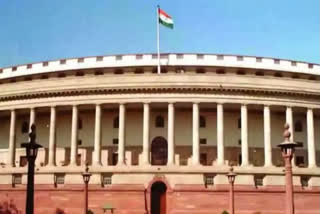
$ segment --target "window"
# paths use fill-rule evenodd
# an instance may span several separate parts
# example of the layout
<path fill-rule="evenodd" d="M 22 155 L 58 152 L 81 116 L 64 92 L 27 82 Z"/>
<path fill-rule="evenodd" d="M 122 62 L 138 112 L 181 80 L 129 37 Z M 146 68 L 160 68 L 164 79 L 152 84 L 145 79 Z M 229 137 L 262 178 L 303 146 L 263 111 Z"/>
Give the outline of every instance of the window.
<path fill-rule="evenodd" d="M 58 76 L 58 78 L 62 78 L 66 77 L 66 74 L 64 73 L 59 73 Z"/>
<path fill-rule="evenodd" d="M 207 154 L 205 153 L 201 153 L 200 156 L 200 164 L 206 166 L 207 164 Z"/>
<path fill-rule="evenodd" d="M 207 144 L 207 139 L 205 138 L 201 138 L 200 140 L 200 144 L 205 145 Z"/>
<path fill-rule="evenodd" d="M 118 138 L 114 138 L 112 142 L 113 145 L 118 145 Z"/>
<path fill-rule="evenodd" d="M 245 75 L 247 73 L 243 70 L 239 70 L 235 73 L 238 75 Z"/>
<path fill-rule="evenodd" d="M 201 128 L 205 128 L 206 126 L 206 118 L 204 116 L 200 116 L 200 125 L 199 123 L 200 127 Z"/>
<path fill-rule="evenodd" d="M 164 118 L 160 115 L 159 114 L 156 118 L 155 125 L 157 128 L 163 128 L 164 126 Z"/>
<path fill-rule="evenodd" d="M 296 121 L 294 125 L 294 131 L 297 132 L 302 132 L 303 130 L 302 122 L 300 121 Z"/>
<path fill-rule="evenodd" d="M 283 77 L 283 75 L 281 73 L 277 72 L 273 75 L 276 77 Z"/>
<path fill-rule="evenodd" d="M 4 72 L 2 71 L 4 70 L 0 69 L 0 74 Z"/>
<path fill-rule="evenodd" d="M 204 55 L 202 54 L 197 54 L 197 59 L 204 59 Z"/>
<path fill-rule="evenodd" d="M 176 57 L 178 59 L 183 59 L 184 55 L 182 54 L 177 54 Z"/>
<path fill-rule="evenodd" d="M 78 145 L 82 145 L 82 140 L 78 140 L 77 144 L 78 142 Z"/>
<path fill-rule="evenodd" d="M 223 60 L 224 58 L 224 56 L 222 55 L 217 55 L 217 60 Z"/>
<path fill-rule="evenodd" d="M 256 60 L 256 62 L 262 62 L 262 58 L 261 57 L 257 57 Z"/>
<path fill-rule="evenodd" d="M 303 142 L 295 142 L 297 143 L 297 147 L 303 147 Z"/>
<path fill-rule="evenodd" d="M 152 59 L 158 59 L 158 55 L 156 54 L 152 54 Z"/>
<path fill-rule="evenodd" d="M 119 128 L 119 117 L 118 116 L 114 118 L 113 123 L 113 128 Z"/>
<path fill-rule="evenodd" d="M 304 167 L 305 162 L 304 161 L 304 156 L 296 156 L 296 166 L 300 167 Z"/>
<path fill-rule="evenodd" d="M 301 186 L 304 187 L 308 187 L 308 183 L 310 178 L 309 176 L 301 176 L 300 178 Z"/>
<path fill-rule="evenodd" d="M 241 139 L 238 140 L 238 145 L 241 145 L 242 143 Z"/>
<path fill-rule="evenodd" d="M 103 187 L 107 185 L 111 185 L 112 183 L 112 174 L 108 173 L 103 173 L 105 174 L 101 174 L 101 186 Z"/>
<path fill-rule="evenodd" d="M 43 67 L 45 67 L 49 65 L 49 62 L 44 62 L 42 63 Z"/>
<path fill-rule="evenodd" d="M 209 186 L 213 186 L 214 184 L 214 175 L 210 174 L 205 174 L 204 177 L 204 182 L 206 187 Z"/>
<path fill-rule="evenodd" d="M 27 69 L 31 69 L 32 68 L 32 64 L 28 64 L 27 67 Z"/>
<path fill-rule="evenodd" d="M 80 131 L 83 127 L 83 122 L 81 118 L 79 118 L 78 121 L 78 128 Z"/>
<path fill-rule="evenodd" d="M 274 59 L 274 64 L 280 64 L 280 60 L 278 59 Z"/>
<path fill-rule="evenodd" d="M 112 153 L 112 165 L 116 165 L 118 161 L 118 153 Z"/>
<path fill-rule="evenodd" d="M 64 60 L 60 60 L 60 64 L 66 64 L 66 59 L 62 59 Z"/>
<path fill-rule="evenodd" d="M 238 121 L 238 127 L 240 130 L 241 126 L 241 118 L 239 118 Z"/>
<path fill-rule="evenodd" d="M 137 61 L 138 60 L 143 59 L 143 55 L 141 54 L 137 55 L 136 56 Z"/>
<path fill-rule="evenodd" d="M 103 56 L 99 56 L 97 57 L 96 58 L 97 63 L 98 62 L 103 61 Z"/>
<path fill-rule="evenodd" d="M 215 72 L 218 74 L 225 74 L 226 73 L 224 69 L 219 69 Z"/>
<path fill-rule="evenodd" d="M 240 153 L 238 156 L 238 162 L 240 166 L 242 163 L 242 155 Z"/>
<path fill-rule="evenodd" d="M 76 72 L 75 76 L 84 76 L 84 72 L 79 71 L 77 72 Z"/>
<path fill-rule="evenodd" d="M 261 186 L 263 186 L 263 181 L 264 175 L 254 175 L 254 182 L 256 187 Z"/>
<path fill-rule="evenodd" d="M 257 76 L 264 76 L 264 73 L 262 71 L 258 71 L 254 74 Z"/>
<path fill-rule="evenodd" d="M 308 68 L 311 69 L 313 68 L 313 64 L 308 64 Z"/>
<path fill-rule="evenodd" d="M 196 73 L 206 73 L 205 69 L 201 68 L 197 68 L 199 69 L 196 69 Z"/>
<path fill-rule="evenodd" d="M 160 59 L 168 59 L 169 57 L 169 55 L 167 54 L 161 54 L 160 57 Z"/>
<path fill-rule="evenodd" d="M 26 121 L 25 120 L 22 124 L 21 129 L 21 133 L 24 133 L 22 134 L 27 133 L 28 133 L 29 129 L 29 123 Z"/>
<path fill-rule="evenodd" d="M 12 67 L 12 71 L 17 71 L 17 67 Z"/>
<path fill-rule="evenodd" d="M 54 176 L 54 182 L 56 188 L 58 184 L 64 184 L 65 182 L 65 173 L 55 173 Z"/>
<path fill-rule="evenodd" d="M 99 70 L 97 70 L 97 72 L 96 70 L 94 74 L 97 75 L 103 75 L 103 71 Z"/>
<path fill-rule="evenodd" d="M 292 66 L 296 66 L 298 64 L 294 61 L 292 61 L 291 64 Z"/>
<path fill-rule="evenodd" d="M 12 177 L 12 184 L 13 188 L 16 184 L 22 184 L 22 174 L 13 174 Z"/>
<path fill-rule="evenodd" d="M 122 60 L 122 55 L 117 55 L 116 58 L 116 60 Z"/>
<path fill-rule="evenodd" d="M 20 156 L 19 166 L 22 167 L 27 166 L 28 161 L 26 156 Z"/>
<path fill-rule="evenodd" d="M 243 61 L 243 56 L 237 56 L 237 61 Z"/>
<path fill-rule="evenodd" d="M 84 58 L 78 58 L 77 62 L 79 63 L 83 63 L 84 62 Z"/>

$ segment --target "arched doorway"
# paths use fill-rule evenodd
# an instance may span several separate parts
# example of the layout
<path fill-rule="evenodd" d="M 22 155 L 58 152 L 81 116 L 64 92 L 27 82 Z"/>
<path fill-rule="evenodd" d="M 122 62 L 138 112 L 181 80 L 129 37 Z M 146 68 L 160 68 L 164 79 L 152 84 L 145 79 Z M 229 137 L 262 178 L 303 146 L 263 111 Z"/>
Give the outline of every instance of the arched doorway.
<path fill-rule="evenodd" d="M 151 187 L 151 214 L 166 214 L 166 194 L 167 188 L 165 184 L 163 182 L 159 181 L 157 182 L 155 182 Z"/>
<path fill-rule="evenodd" d="M 167 163 L 167 142 L 165 138 L 161 137 L 157 137 L 153 139 L 151 146 L 151 164 L 154 165 L 166 165 Z"/>

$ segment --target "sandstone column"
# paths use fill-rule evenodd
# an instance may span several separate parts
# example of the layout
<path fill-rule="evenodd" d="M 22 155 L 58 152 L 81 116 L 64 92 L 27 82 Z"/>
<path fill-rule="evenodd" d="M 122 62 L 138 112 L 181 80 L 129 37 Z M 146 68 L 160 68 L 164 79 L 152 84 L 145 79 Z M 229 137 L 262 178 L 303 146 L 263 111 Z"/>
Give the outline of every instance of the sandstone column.
<path fill-rule="evenodd" d="M 31 108 L 30 110 L 30 114 L 29 127 L 30 131 L 32 130 L 30 129 L 32 124 L 35 124 L 36 115 L 35 110 L 35 108 Z"/>
<path fill-rule="evenodd" d="M 245 166 L 249 165 L 249 156 L 248 151 L 249 153 L 248 142 L 248 130 L 247 111 L 247 107 L 244 103 L 241 107 L 241 146 L 242 162 L 241 166 Z"/>
<path fill-rule="evenodd" d="M 71 136 L 71 144 L 70 161 L 70 165 L 74 165 L 73 166 L 77 165 L 77 161 L 78 147 L 78 108 L 75 104 L 72 108 L 72 119 Z"/>
<path fill-rule="evenodd" d="M 50 117 L 50 124 L 49 141 L 49 151 L 48 166 L 55 166 L 56 164 L 56 107 L 54 106 L 52 106 L 50 112 L 51 110 Z"/>
<path fill-rule="evenodd" d="M 99 104 L 97 104 L 95 110 L 95 128 L 94 145 L 94 165 L 102 165 L 101 160 L 101 120 L 102 112 L 101 105 Z"/>
<path fill-rule="evenodd" d="M 16 124 L 16 112 L 13 108 L 13 110 L 11 110 L 10 129 L 9 138 L 9 147 L 8 164 L 9 166 L 14 167 L 15 165 L 16 143 L 16 134 L 15 130 Z"/>
<path fill-rule="evenodd" d="M 294 131 L 293 114 L 292 107 L 288 106 L 287 105 L 286 112 L 286 123 L 289 124 L 289 132 L 291 133 L 290 140 L 290 141 L 294 141 Z M 292 167 L 295 167 L 295 154 L 293 154 L 292 161 Z"/>
<path fill-rule="evenodd" d="M 316 165 L 315 149 L 314 132 L 314 122 L 313 113 L 313 109 L 308 109 L 307 112 L 307 130 L 308 148 L 308 167 L 315 167 Z"/>
<path fill-rule="evenodd" d="M 199 159 L 199 123 L 199 104 L 197 103 L 193 103 L 193 146 L 192 159 L 192 163 L 193 165 L 197 165 L 200 164 Z"/>
<path fill-rule="evenodd" d="M 268 106 L 264 106 L 264 151 L 265 159 L 264 164 L 266 167 L 271 166 L 272 166 L 272 153 L 271 136 L 271 121 L 270 123 L 271 118 L 270 111 L 270 107 Z"/>
<path fill-rule="evenodd" d="M 122 104 L 122 102 L 119 106 L 119 130 L 118 137 L 119 141 L 118 148 L 118 161 L 117 165 L 124 165 L 125 163 L 125 113 L 126 109 L 125 108 L 125 104 Z"/>
<path fill-rule="evenodd" d="M 223 108 L 223 104 L 218 103 L 217 106 L 217 164 L 219 165 L 223 165 L 224 163 L 224 121 Z"/>
<path fill-rule="evenodd" d="M 145 165 L 150 165 L 149 156 L 150 151 L 149 147 L 150 129 L 150 108 L 149 103 L 144 103 L 143 106 L 143 147 L 142 160 L 142 164 Z"/>
<path fill-rule="evenodd" d="M 174 135 L 174 105 L 173 103 L 169 103 L 168 106 L 168 160 L 167 165 L 171 165 L 175 164 L 175 152 Z"/>

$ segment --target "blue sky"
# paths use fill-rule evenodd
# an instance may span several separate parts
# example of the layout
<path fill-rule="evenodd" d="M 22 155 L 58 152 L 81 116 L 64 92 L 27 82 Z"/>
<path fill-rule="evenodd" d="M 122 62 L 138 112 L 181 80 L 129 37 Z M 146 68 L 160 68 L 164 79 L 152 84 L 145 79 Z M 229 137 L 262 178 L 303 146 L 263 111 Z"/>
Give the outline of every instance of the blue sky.
<path fill-rule="evenodd" d="M 147 53 L 156 52 L 156 5 L 160 4 L 162 8 L 173 17 L 175 24 L 175 30 L 161 28 L 161 52 L 212 53 L 265 56 L 270 57 L 281 58 L 320 63 L 320 0 L 182 0 L 50 0 L 0 0 L 0 67 L 26 63 L 72 57 L 135 53 Z"/>

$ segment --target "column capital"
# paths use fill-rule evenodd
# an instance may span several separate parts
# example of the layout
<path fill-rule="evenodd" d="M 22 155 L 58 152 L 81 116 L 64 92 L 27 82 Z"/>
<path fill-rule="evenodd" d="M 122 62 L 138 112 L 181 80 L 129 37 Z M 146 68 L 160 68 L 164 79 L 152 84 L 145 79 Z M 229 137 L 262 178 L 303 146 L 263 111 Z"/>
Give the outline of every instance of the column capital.
<path fill-rule="evenodd" d="M 168 104 L 175 104 L 177 102 L 173 101 L 169 101 Z"/>

